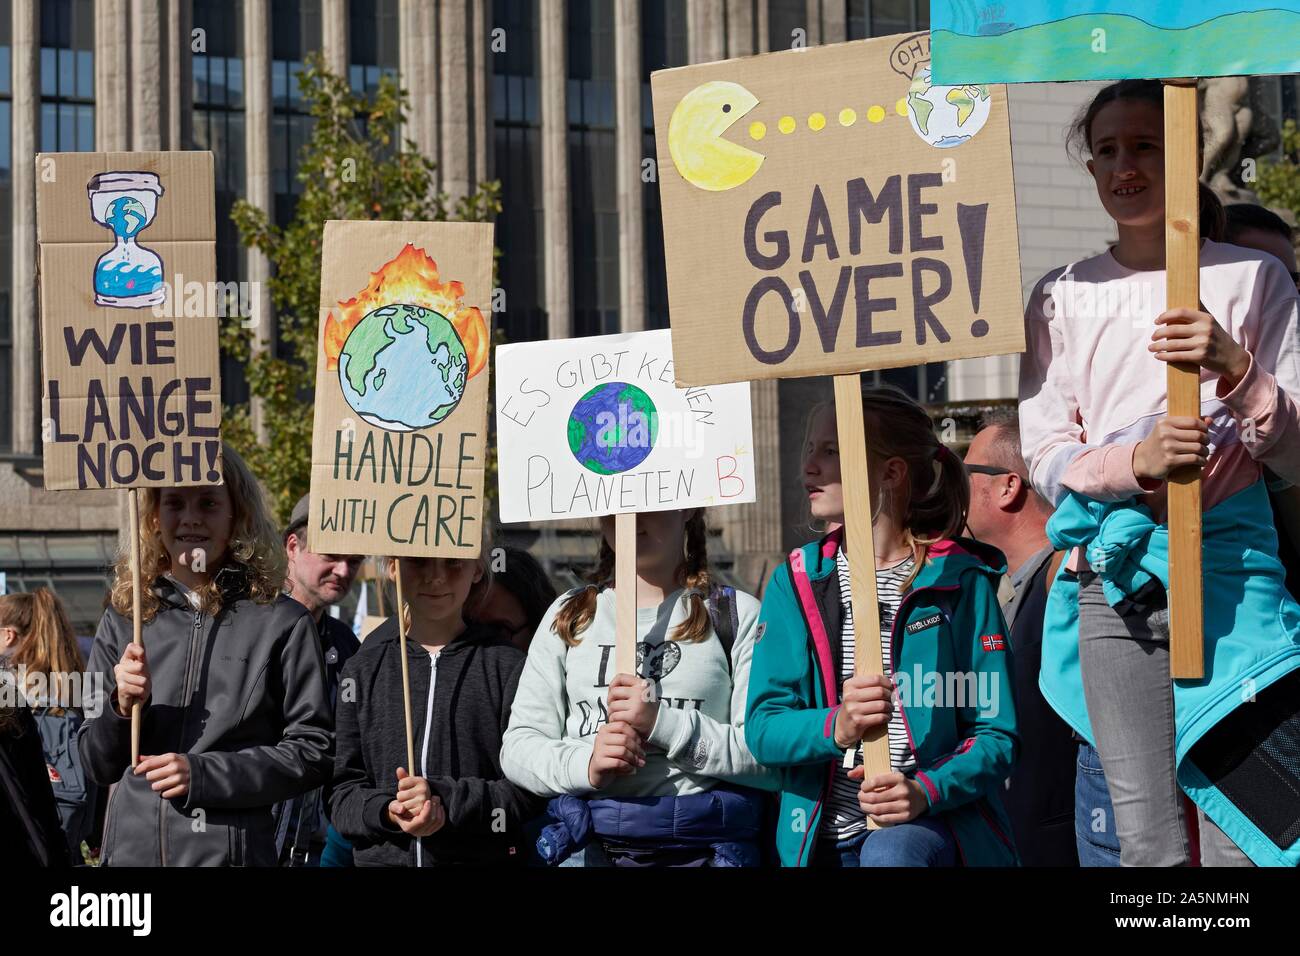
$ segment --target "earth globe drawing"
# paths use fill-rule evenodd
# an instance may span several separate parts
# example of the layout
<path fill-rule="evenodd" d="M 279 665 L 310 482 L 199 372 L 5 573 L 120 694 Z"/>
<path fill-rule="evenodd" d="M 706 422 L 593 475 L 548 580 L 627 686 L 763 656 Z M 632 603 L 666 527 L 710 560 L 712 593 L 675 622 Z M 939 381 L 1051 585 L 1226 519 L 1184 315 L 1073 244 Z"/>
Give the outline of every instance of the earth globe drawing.
<path fill-rule="evenodd" d="M 958 146 L 972 138 L 984 126 L 991 112 L 991 99 L 988 87 L 980 85 L 946 86 L 932 86 L 929 65 L 919 68 L 912 80 L 906 99 L 907 115 L 914 132 L 932 147 L 949 148 Z"/>
<path fill-rule="evenodd" d="M 448 417 L 462 398 L 468 378 L 468 358 L 460 338 L 450 320 L 433 309 L 407 304 L 389 304 L 368 312 L 350 332 L 339 355 L 338 370 L 341 389 L 349 406 L 371 425 L 389 431 L 412 431 L 437 425 Z"/>
<path fill-rule="evenodd" d="M 622 382 L 606 382 L 592 388 L 578 400 L 569 416 L 567 427 L 569 448 L 578 462 L 589 471 L 603 475 L 622 473 L 640 465 L 652 451 L 658 436 L 658 412 L 650 396 L 637 386 Z"/>

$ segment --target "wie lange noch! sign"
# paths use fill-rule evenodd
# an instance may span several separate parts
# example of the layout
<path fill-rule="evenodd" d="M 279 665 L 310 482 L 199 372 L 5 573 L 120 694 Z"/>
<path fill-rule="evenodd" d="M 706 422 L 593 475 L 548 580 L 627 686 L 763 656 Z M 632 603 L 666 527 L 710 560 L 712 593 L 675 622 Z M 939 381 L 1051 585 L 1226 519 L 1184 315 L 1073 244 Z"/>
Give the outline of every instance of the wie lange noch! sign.
<path fill-rule="evenodd" d="M 939 86 L 931 81 L 928 32 L 750 57 L 656 72 L 652 77 L 674 352 L 679 383 L 694 384 L 833 374 L 1022 351 L 1021 290 L 1006 91 L 994 85 Z"/>
<path fill-rule="evenodd" d="M 755 490 L 749 384 L 677 388 L 669 330 L 664 330 L 499 346 L 496 352 L 496 394 L 500 515 L 503 522 L 551 520 L 752 502 Z"/>
<path fill-rule="evenodd" d="M 213 157 L 210 152 L 156 152 L 152 153 L 58 153 L 37 155 L 37 224 L 42 344 L 44 485 L 51 490 L 206 485 L 220 483 L 220 397 L 216 287 Z"/>

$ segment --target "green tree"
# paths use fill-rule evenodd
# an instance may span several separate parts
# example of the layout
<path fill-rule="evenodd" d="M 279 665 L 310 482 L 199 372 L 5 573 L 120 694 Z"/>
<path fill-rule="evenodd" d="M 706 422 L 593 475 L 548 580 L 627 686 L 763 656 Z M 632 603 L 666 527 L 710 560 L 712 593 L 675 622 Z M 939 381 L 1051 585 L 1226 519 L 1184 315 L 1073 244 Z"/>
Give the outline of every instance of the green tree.
<path fill-rule="evenodd" d="M 1260 160 L 1258 172 L 1258 181 L 1255 185 L 1256 191 L 1263 203 L 1269 206 L 1288 209 L 1300 219 L 1300 130 L 1294 120 L 1288 120 L 1283 124 L 1282 136 L 1283 142 L 1281 159 L 1274 161 Z"/>
<path fill-rule="evenodd" d="M 273 224 L 266 212 L 241 199 L 231 212 L 243 244 L 264 253 L 272 265 L 270 291 L 276 316 L 278 348 L 258 350 L 255 330 L 237 315 L 226 320 L 221 337 L 222 348 L 243 366 L 251 397 L 260 399 L 266 442 L 259 442 L 253 427 L 250 403 L 225 407 L 222 436 L 243 455 L 269 492 L 278 521 L 285 522 L 296 500 L 309 489 L 314 385 L 317 353 L 323 224 L 328 220 L 485 221 L 500 211 L 499 182 L 482 183 L 475 192 L 450 204 L 447 194 L 434 191 L 434 164 L 399 134 L 407 112 L 407 95 L 392 78 L 385 77 L 372 97 L 352 91 L 345 79 L 329 71 L 319 54 L 307 57 L 298 79 L 303 101 L 314 121 L 311 137 L 300 152 L 297 177 L 303 186 L 292 222 L 282 228 Z"/>

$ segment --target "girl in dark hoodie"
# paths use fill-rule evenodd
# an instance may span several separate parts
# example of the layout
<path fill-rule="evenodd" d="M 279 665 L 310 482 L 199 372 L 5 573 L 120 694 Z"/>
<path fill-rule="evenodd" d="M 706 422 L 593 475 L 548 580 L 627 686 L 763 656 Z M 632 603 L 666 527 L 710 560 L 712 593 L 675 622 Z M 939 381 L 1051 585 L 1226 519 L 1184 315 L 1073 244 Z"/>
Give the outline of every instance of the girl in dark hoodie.
<path fill-rule="evenodd" d="M 240 456 L 223 445 L 223 485 L 141 490 L 139 538 L 142 584 L 143 647 L 132 644 L 132 578 L 128 549 L 117 561 L 110 607 L 100 622 L 88 670 L 105 682 L 78 741 L 89 778 L 101 786 L 117 785 L 109 799 L 101 861 L 109 866 L 275 865 L 274 804 L 321 785 L 327 779 L 331 748 L 329 704 L 319 643 L 309 611 L 282 593 L 286 559 L 260 487 Z M 136 701 L 143 705 L 139 764 L 131 768 L 131 712 Z"/>
<path fill-rule="evenodd" d="M 400 559 L 407 622 L 405 647 L 401 647 L 395 616 L 374 631 L 343 668 L 337 710 L 337 746 L 331 812 L 333 826 L 352 842 L 357 866 L 421 866 L 524 862 L 519 833 L 522 824 L 541 811 L 540 801 L 504 779 L 498 755 L 525 655 L 494 627 L 467 622 L 465 612 L 481 600 L 491 584 L 486 554 L 477 559 L 389 558 L 389 576 L 393 578 Z M 416 767 L 407 767 L 400 653 L 407 654 Z"/>

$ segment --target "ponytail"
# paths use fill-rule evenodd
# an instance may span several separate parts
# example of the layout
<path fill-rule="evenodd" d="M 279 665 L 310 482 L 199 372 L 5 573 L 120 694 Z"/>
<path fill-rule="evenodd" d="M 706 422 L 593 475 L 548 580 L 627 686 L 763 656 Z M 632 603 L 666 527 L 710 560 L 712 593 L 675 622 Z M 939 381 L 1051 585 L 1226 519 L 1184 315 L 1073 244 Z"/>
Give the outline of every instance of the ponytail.
<path fill-rule="evenodd" d="M 1199 228 L 1201 238 L 1221 242 L 1225 241 L 1227 230 L 1227 216 L 1223 203 L 1213 189 L 1203 182 L 1198 182 Z"/>
<path fill-rule="evenodd" d="M 595 568 L 587 576 L 588 586 L 571 593 L 553 619 L 552 630 L 569 646 L 576 646 L 579 642 L 579 635 L 589 627 L 595 617 L 598 592 L 614 583 L 615 553 L 602 536 Z"/>
<path fill-rule="evenodd" d="M 48 699 L 40 701 L 41 705 L 50 707 L 54 713 L 62 714 L 67 707 L 73 706 L 73 687 L 85 667 L 85 661 L 77 644 L 71 623 L 61 601 L 48 588 L 38 588 L 35 592 L 0 596 L 0 625 L 15 628 L 23 637 L 9 664 L 14 670 L 26 675 L 24 693 L 35 692 L 43 685 L 49 689 Z"/>
<path fill-rule="evenodd" d="M 930 417 L 919 404 L 893 385 L 863 387 L 862 394 L 864 418 L 868 424 L 866 438 L 868 451 L 875 461 L 898 457 L 907 464 L 907 486 L 902 490 L 901 517 L 905 539 L 912 549 L 915 566 L 901 588 L 906 592 L 926 560 L 929 546 L 939 541 L 959 536 L 964 528 L 969 507 L 969 483 L 962 461 L 936 437 Z"/>

